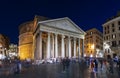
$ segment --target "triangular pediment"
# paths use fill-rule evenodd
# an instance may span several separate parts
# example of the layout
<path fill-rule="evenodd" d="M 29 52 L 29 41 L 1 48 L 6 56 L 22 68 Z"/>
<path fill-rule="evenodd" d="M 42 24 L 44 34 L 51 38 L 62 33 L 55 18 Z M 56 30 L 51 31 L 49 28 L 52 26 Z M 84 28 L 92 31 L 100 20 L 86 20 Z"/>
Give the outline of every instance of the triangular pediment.
<path fill-rule="evenodd" d="M 67 17 L 63 18 L 54 19 L 45 21 L 40 21 L 39 24 L 44 24 L 44 25 L 56 28 L 68 31 L 79 33 L 84 34 L 85 32 L 78 26 L 70 19 Z"/>

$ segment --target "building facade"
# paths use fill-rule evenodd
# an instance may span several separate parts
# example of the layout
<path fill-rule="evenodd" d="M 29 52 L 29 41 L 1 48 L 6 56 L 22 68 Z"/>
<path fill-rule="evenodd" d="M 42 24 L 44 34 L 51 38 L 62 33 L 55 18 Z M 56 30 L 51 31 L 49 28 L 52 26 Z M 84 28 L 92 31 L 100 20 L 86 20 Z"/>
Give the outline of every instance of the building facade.
<path fill-rule="evenodd" d="M 19 26 L 19 48 L 18 52 L 19 50 L 19 55 L 21 59 L 24 59 L 29 58 L 34 59 L 33 54 L 34 56 L 33 49 L 33 32 L 36 27 L 37 23 L 37 21 L 40 21 L 47 20 L 47 18 L 41 16 L 37 16 L 37 14 L 34 19 L 35 20 L 29 21 L 24 23 Z"/>
<path fill-rule="evenodd" d="M 82 57 L 84 50 L 84 40 L 85 32 L 74 23 L 73 21 L 66 17 L 65 18 L 51 19 L 46 18 L 37 16 L 38 17 L 35 17 L 33 21 L 28 22 L 24 24 L 21 24 L 19 28 L 20 33 L 19 38 L 19 55 L 21 59 L 23 59 L 30 58 L 35 60 L 46 59 L 52 58 L 65 57 L 78 57 L 78 55 L 81 55 Z M 82 42 L 82 46 L 81 44 Z"/>
<path fill-rule="evenodd" d="M 109 55 L 113 57 L 117 55 L 120 55 L 120 16 L 118 13 L 118 15 L 113 17 L 106 21 L 103 25 L 103 30 L 104 44 L 104 49 L 106 56 Z"/>
<path fill-rule="evenodd" d="M 10 41 L 8 37 L 2 34 L 0 34 L 0 59 L 5 58 L 3 57 L 7 56 L 7 49 L 8 51 Z"/>
<path fill-rule="evenodd" d="M 83 56 L 90 57 L 102 57 L 103 55 L 103 36 L 101 32 L 95 28 L 93 28 L 91 29 L 86 31 L 85 40 L 85 54 L 84 52 L 85 55 Z"/>
<path fill-rule="evenodd" d="M 80 28 L 71 20 L 69 18 L 65 17 L 66 18 L 51 19 L 53 20 L 42 21 L 38 22 L 38 25 L 34 32 L 33 43 L 34 59 L 36 60 L 45 59 L 54 58 L 63 57 L 61 58 L 67 57 L 71 58 L 72 57 L 76 57 L 83 56 L 84 48 L 84 40 L 85 32 Z M 80 44 L 82 41 L 82 45 Z"/>
<path fill-rule="evenodd" d="M 29 22 L 24 23 L 20 25 L 20 29 L 19 27 L 20 32 L 19 35 L 20 33 L 19 38 L 19 55 L 21 59 L 32 58 L 32 51 L 33 37 L 33 21 L 29 21 Z"/>
<path fill-rule="evenodd" d="M 17 44 L 10 44 L 9 47 L 8 51 L 7 49 L 8 55 L 10 57 L 19 57 L 18 54 L 18 48 Z"/>

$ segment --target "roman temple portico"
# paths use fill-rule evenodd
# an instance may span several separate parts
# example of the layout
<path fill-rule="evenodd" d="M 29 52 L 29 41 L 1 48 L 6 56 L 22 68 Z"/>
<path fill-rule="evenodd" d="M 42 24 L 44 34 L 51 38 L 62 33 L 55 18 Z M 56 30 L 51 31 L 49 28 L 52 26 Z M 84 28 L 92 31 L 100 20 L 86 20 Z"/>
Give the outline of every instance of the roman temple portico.
<path fill-rule="evenodd" d="M 60 57 L 64 58 L 65 57 L 70 57 L 68 58 L 74 57 L 83 56 L 84 52 L 84 40 L 85 32 L 71 20 L 69 18 L 65 17 L 66 18 L 61 18 L 48 20 L 44 21 L 38 21 L 37 26 L 34 32 L 33 37 L 33 46 L 34 58 L 35 60 L 42 59 L 56 58 Z"/>

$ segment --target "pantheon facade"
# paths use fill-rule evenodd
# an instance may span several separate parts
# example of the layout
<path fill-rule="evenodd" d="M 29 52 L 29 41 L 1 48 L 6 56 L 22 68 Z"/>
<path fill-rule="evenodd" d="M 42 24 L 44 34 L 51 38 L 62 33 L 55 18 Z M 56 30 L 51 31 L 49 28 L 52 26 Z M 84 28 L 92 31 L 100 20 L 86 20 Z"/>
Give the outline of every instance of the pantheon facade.
<path fill-rule="evenodd" d="M 84 42 L 85 32 L 77 25 L 70 19 L 68 17 L 64 17 L 64 18 L 51 19 L 43 20 L 38 20 L 32 24 L 33 28 L 30 30 L 32 33 L 30 37 L 30 34 L 28 39 L 27 35 L 23 37 L 25 38 L 22 39 L 26 38 L 27 39 L 26 41 L 30 39 L 30 42 L 31 44 L 29 48 L 29 51 L 24 52 L 24 50 L 25 43 L 24 46 L 21 45 L 19 45 L 19 50 L 20 57 L 21 59 L 30 58 L 36 60 L 47 59 L 52 58 L 56 58 L 60 57 L 64 58 L 65 57 L 70 57 L 68 58 L 74 57 L 83 56 L 84 52 Z M 20 34 L 19 39 L 19 43 L 23 42 L 22 41 L 20 37 L 22 36 Z M 28 45 L 27 43 L 26 45 Z M 20 46 L 22 46 L 21 48 Z M 29 31 L 29 28 L 28 29 Z"/>

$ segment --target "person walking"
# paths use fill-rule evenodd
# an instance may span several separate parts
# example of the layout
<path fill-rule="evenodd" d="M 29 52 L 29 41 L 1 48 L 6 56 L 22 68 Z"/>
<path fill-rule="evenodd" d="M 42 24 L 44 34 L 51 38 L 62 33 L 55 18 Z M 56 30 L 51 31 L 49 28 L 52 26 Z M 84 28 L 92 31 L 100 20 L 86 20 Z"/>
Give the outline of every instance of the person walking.
<path fill-rule="evenodd" d="M 15 62 L 14 67 L 14 72 L 15 74 L 19 74 L 20 73 L 22 68 L 21 63 L 21 61 L 17 58 L 15 58 L 15 60 L 14 64 Z"/>
<path fill-rule="evenodd" d="M 70 59 L 67 57 L 65 62 L 66 68 L 67 70 L 69 67 L 70 63 Z"/>
<path fill-rule="evenodd" d="M 65 72 L 65 65 L 66 59 L 64 58 L 63 57 L 62 62 L 63 72 Z"/>
<path fill-rule="evenodd" d="M 103 59 L 99 59 L 101 60 L 99 61 L 100 63 L 100 67 L 102 71 L 103 69 Z"/>
<path fill-rule="evenodd" d="M 98 68 L 98 63 L 97 59 L 94 59 L 94 63 L 95 65 L 94 70 L 97 74 Z"/>
<path fill-rule="evenodd" d="M 109 67 L 109 72 L 113 74 L 114 73 L 113 69 L 113 65 L 114 63 L 112 58 L 111 57 L 108 59 Z"/>
<path fill-rule="evenodd" d="M 90 64 L 91 72 L 94 72 L 94 65 L 95 67 L 94 62 L 92 59 Z"/>

